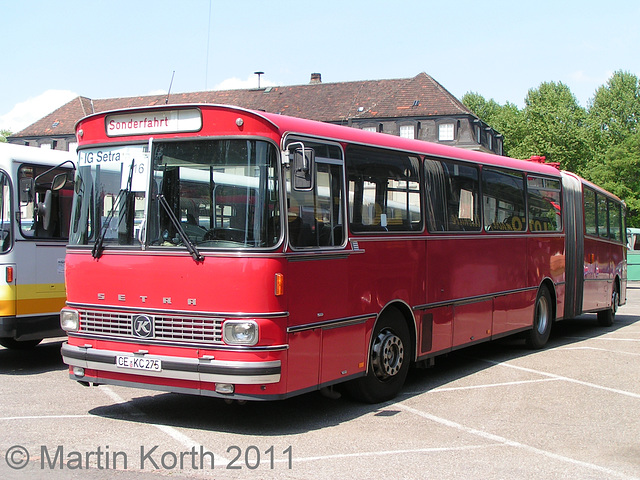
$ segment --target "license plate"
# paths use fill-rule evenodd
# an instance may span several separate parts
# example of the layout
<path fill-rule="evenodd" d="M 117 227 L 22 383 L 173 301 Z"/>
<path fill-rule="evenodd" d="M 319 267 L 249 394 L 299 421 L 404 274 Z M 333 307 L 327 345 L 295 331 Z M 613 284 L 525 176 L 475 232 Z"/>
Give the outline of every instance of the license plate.
<path fill-rule="evenodd" d="M 142 357 L 134 356 L 116 356 L 116 366 L 121 368 L 142 370 L 149 371 L 161 371 L 161 360 L 155 359 L 150 359 Z"/>

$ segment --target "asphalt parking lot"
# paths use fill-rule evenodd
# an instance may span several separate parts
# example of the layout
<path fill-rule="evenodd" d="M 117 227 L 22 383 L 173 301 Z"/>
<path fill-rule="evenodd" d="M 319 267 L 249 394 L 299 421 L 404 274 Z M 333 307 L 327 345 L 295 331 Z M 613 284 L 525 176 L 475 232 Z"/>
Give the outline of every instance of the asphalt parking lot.
<path fill-rule="evenodd" d="M 230 404 L 214 399 L 108 386 L 86 388 L 70 380 L 60 357 L 60 339 L 45 342 L 30 353 L 0 349 L 0 479 L 61 478 L 89 479 L 108 478 L 228 478 L 355 479 L 376 478 L 421 479 L 640 479 L 640 283 L 628 289 L 628 304 L 620 308 L 613 328 L 598 327 L 594 314 L 556 324 L 547 348 L 539 351 L 527 350 L 520 339 L 508 339 L 467 349 L 440 359 L 432 369 L 412 371 L 401 395 L 394 401 L 374 406 L 357 403 L 347 398 L 330 399 L 314 393 L 279 402 Z"/>

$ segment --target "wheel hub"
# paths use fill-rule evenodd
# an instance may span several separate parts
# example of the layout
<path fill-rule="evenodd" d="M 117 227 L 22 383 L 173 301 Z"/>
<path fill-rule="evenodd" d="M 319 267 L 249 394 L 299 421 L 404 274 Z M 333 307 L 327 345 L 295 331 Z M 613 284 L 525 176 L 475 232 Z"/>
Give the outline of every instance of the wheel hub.
<path fill-rule="evenodd" d="M 400 370 L 403 364 L 404 358 L 404 347 L 401 339 L 390 330 L 383 330 L 378 335 L 375 341 L 372 352 L 372 363 L 375 375 L 380 379 L 384 380 L 397 374 Z"/>

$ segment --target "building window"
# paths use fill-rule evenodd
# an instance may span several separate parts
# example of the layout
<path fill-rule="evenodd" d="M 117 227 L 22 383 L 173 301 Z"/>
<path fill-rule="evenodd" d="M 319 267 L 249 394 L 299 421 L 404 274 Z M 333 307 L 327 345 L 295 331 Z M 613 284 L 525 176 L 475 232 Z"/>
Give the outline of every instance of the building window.
<path fill-rule="evenodd" d="M 413 125 L 403 125 L 401 126 L 400 127 L 400 137 L 403 138 L 415 139 L 415 126 Z"/>
<path fill-rule="evenodd" d="M 454 124 L 450 123 L 446 124 L 442 124 L 438 126 L 438 141 L 450 141 L 454 140 Z"/>
<path fill-rule="evenodd" d="M 362 130 L 364 131 L 377 132 L 377 128 L 376 127 L 368 126 L 367 127 L 363 127 Z"/>

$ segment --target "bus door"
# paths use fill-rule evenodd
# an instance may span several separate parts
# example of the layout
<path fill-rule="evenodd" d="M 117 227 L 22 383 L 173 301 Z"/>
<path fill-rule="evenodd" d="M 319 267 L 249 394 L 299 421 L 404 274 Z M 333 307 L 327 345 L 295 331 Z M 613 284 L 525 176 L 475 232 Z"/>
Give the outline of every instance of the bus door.
<path fill-rule="evenodd" d="M 12 249 L 13 244 L 12 211 L 11 206 L 12 202 L 10 177 L 7 173 L 0 171 L 0 255 L 2 255 L 0 262 L 1 291 L 0 292 L 0 316 L 14 316 L 16 312 L 15 272 L 16 264 L 12 263 L 6 254 Z"/>
<path fill-rule="evenodd" d="M 288 301 L 289 320 L 288 325 L 289 353 L 288 365 L 289 391 L 298 390 L 354 374 L 364 357 L 364 321 L 353 324 L 344 320 L 347 309 L 349 255 L 345 250 L 346 242 L 343 159 L 339 146 L 307 142 L 291 141 L 288 145 L 290 164 L 286 171 L 287 197 L 287 263 L 285 279 L 285 291 Z M 354 345 L 357 338 L 363 345 Z"/>
<path fill-rule="evenodd" d="M 21 237 L 30 241 L 16 245 L 17 253 L 21 261 L 18 291 L 18 314 L 28 315 L 46 313 L 56 314 L 64 305 L 65 296 L 64 269 L 65 246 L 69 233 L 70 212 L 73 193 L 73 170 L 66 168 L 24 164 L 18 168 L 20 211 L 19 226 Z"/>

